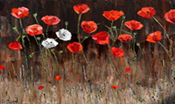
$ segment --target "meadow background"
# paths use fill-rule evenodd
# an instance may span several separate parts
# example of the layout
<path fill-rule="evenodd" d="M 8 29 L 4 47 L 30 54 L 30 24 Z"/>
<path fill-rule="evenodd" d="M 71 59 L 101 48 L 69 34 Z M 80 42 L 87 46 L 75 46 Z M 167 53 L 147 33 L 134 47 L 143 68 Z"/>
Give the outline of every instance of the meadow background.
<path fill-rule="evenodd" d="M 175 49 L 175 44 L 174 29 L 175 25 L 165 21 L 164 14 L 170 10 L 175 8 L 175 0 L 0 0 L 0 64 L 6 65 L 6 69 L 0 72 L 1 81 L 0 82 L 0 103 L 25 104 L 80 104 L 78 103 L 87 104 L 174 104 L 175 94 L 174 82 L 175 78 L 175 65 L 174 67 L 175 59 L 174 55 Z M 114 69 L 108 58 L 109 55 L 107 46 L 98 44 L 90 37 L 82 43 L 84 52 L 86 56 L 93 68 L 89 68 L 81 52 L 75 55 L 75 67 L 73 70 L 72 54 L 66 47 L 68 43 L 78 41 L 77 36 L 77 28 L 78 16 L 73 9 L 73 6 L 81 3 L 85 3 L 90 7 L 90 11 L 82 15 L 82 21 L 86 21 L 91 20 L 97 23 L 103 23 L 109 26 L 112 23 L 102 16 L 103 11 L 114 10 L 122 10 L 125 15 L 125 22 L 133 19 L 141 22 L 144 26 L 142 29 L 137 31 L 136 39 L 136 43 L 140 43 L 140 47 L 136 46 L 136 58 L 131 47 L 127 44 L 123 44 L 123 49 L 125 53 L 124 58 L 119 58 L 111 57 L 116 69 L 117 68 L 121 71 L 120 80 L 118 79 Z M 21 33 L 22 31 L 20 27 L 19 20 L 10 15 L 12 8 L 17 8 L 23 6 L 28 8 L 30 13 L 28 17 L 22 20 L 23 26 L 26 27 L 37 22 L 33 17 L 34 12 L 38 14 L 37 18 L 41 26 L 46 30 L 47 26 L 41 19 L 44 15 L 54 15 L 62 19 L 58 25 L 50 26 L 48 31 L 49 37 L 56 38 L 55 32 L 62 28 L 65 28 L 65 22 L 68 21 L 68 29 L 73 35 L 72 41 L 65 42 L 58 39 L 59 45 L 54 48 L 54 52 L 44 56 L 44 61 L 37 44 L 34 38 L 29 36 L 31 42 L 31 46 L 27 38 L 24 39 L 24 43 L 25 49 L 19 51 L 15 51 L 8 48 L 8 46 L 11 42 L 15 41 L 18 36 L 16 32 L 11 28 L 16 26 Z M 136 14 L 143 7 L 149 6 L 154 7 L 156 11 L 155 18 L 163 25 L 169 36 L 173 41 L 173 51 L 172 58 L 173 62 L 171 64 L 165 50 L 158 44 L 154 44 L 146 41 L 147 35 L 155 31 L 162 31 L 162 38 L 161 42 L 168 50 L 169 44 L 163 29 L 160 27 L 154 19 L 146 19 Z M 80 27 L 81 40 L 85 36 L 90 36 L 101 31 L 109 31 L 103 25 L 99 25 L 97 31 L 91 34 L 85 33 Z M 124 72 L 125 68 L 124 59 L 126 59 L 127 61 L 127 66 L 130 66 L 131 70 L 130 74 Z M 119 28 L 121 27 L 122 17 L 113 23 Z M 54 80 L 56 75 L 62 76 L 62 79 L 58 81 Z M 119 89 L 114 90 L 111 86 L 114 84 L 117 85 Z M 120 46 L 119 41 L 117 41 L 113 46 L 118 47 Z M 123 25 L 123 30 L 130 31 L 127 27 Z M 41 85 L 45 87 L 41 90 L 37 87 Z M 59 54 L 60 50 L 64 52 Z"/>

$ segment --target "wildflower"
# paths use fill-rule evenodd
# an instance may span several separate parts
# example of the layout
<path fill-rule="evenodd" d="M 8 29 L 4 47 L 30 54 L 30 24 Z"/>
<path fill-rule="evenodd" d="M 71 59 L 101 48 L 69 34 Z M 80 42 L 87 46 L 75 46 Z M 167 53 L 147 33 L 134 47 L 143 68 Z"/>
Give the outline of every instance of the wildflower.
<path fill-rule="evenodd" d="M 0 65 L 0 70 L 4 70 L 6 67 L 2 65 Z"/>
<path fill-rule="evenodd" d="M 81 51 L 83 48 L 83 47 L 80 43 L 76 42 L 72 42 L 74 43 L 69 43 L 67 46 L 68 50 L 74 53 Z"/>
<path fill-rule="evenodd" d="M 83 14 L 89 11 L 90 9 L 87 4 L 80 4 L 73 6 L 74 11 L 78 14 Z"/>
<path fill-rule="evenodd" d="M 48 25 L 55 25 L 59 23 L 60 21 L 60 19 L 56 16 L 49 16 L 47 15 L 41 18 L 41 20 L 45 22 L 43 23 L 46 23 Z"/>
<path fill-rule="evenodd" d="M 130 68 L 126 68 L 125 72 L 130 72 L 132 70 Z"/>
<path fill-rule="evenodd" d="M 123 49 L 122 51 L 120 48 L 118 48 L 112 47 L 111 50 L 112 55 L 116 57 L 123 57 L 124 55 Z"/>
<path fill-rule="evenodd" d="M 171 23 L 175 24 L 175 9 L 173 9 L 171 10 L 166 13 L 165 14 L 164 16 L 165 20 Z"/>
<path fill-rule="evenodd" d="M 22 45 L 17 41 L 16 41 L 14 42 L 13 42 L 9 44 L 9 48 L 14 50 L 18 50 L 22 49 Z"/>
<path fill-rule="evenodd" d="M 42 86 L 37 87 L 41 90 L 45 87 L 43 86 Z"/>
<path fill-rule="evenodd" d="M 100 32 L 94 35 L 92 35 L 92 39 L 96 41 L 96 43 L 98 43 L 102 45 L 109 44 L 109 40 L 110 38 L 109 34 L 105 31 L 101 31 L 103 32 Z"/>
<path fill-rule="evenodd" d="M 112 85 L 113 90 L 114 89 L 117 89 L 119 87 L 115 85 Z"/>
<path fill-rule="evenodd" d="M 152 17 L 152 16 L 156 14 L 156 12 L 153 7 L 143 7 L 139 12 L 138 10 L 137 14 L 143 17 L 148 19 Z"/>
<path fill-rule="evenodd" d="M 140 22 L 133 20 L 125 22 L 125 26 L 126 26 L 131 30 L 140 30 L 143 26 Z"/>
<path fill-rule="evenodd" d="M 157 32 L 154 32 L 148 35 L 146 41 L 150 42 L 155 43 L 158 41 L 161 41 L 162 38 L 161 33 L 160 31 L 155 31 Z"/>
<path fill-rule="evenodd" d="M 61 77 L 57 75 L 58 76 L 55 76 L 56 81 L 57 80 L 60 80 L 61 78 Z"/>
<path fill-rule="evenodd" d="M 118 38 L 121 42 L 126 43 L 133 39 L 134 38 L 130 35 L 126 34 L 120 34 L 118 37 Z"/>
<path fill-rule="evenodd" d="M 26 27 L 26 31 L 28 35 L 29 33 L 32 37 L 33 36 L 39 35 L 43 33 L 43 29 L 42 26 L 41 26 L 37 24 L 32 24 L 34 25 L 30 25 Z"/>
<path fill-rule="evenodd" d="M 103 16 L 109 20 L 110 21 L 114 21 L 118 19 L 122 16 L 124 15 L 123 11 L 112 10 L 110 11 L 105 11 L 103 12 Z"/>
<path fill-rule="evenodd" d="M 92 33 L 96 31 L 98 27 L 97 26 L 95 22 L 93 21 L 83 21 L 81 24 L 81 25 L 83 29 L 83 31 L 87 32 L 88 33 Z"/>
<path fill-rule="evenodd" d="M 28 16 L 29 15 L 29 11 L 28 8 L 24 7 L 20 7 L 18 8 L 13 8 L 11 14 L 13 16 L 17 18 L 24 18 Z"/>
<path fill-rule="evenodd" d="M 71 40 L 72 34 L 66 29 L 60 29 L 60 30 L 56 32 L 57 37 L 61 40 L 66 41 L 67 41 Z"/>
<path fill-rule="evenodd" d="M 47 39 L 42 41 L 41 45 L 45 47 L 47 49 L 55 47 L 58 45 L 58 42 L 51 38 L 47 38 Z"/>

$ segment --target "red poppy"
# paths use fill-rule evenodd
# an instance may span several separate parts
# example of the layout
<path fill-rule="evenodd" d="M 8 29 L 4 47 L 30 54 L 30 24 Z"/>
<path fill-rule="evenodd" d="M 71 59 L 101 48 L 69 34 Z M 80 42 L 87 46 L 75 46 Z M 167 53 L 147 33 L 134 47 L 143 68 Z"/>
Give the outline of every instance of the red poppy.
<path fill-rule="evenodd" d="M 6 67 L 2 65 L 0 65 L 0 70 L 4 70 Z"/>
<path fill-rule="evenodd" d="M 170 22 L 171 23 L 175 24 L 175 9 L 170 10 L 169 12 L 165 13 L 164 17 L 166 21 Z"/>
<path fill-rule="evenodd" d="M 126 34 L 122 34 L 118 36 L 118 38 L 121 42 L 125 43 L 128 42 L 134 38 L 130 35 Z"/>
<path fill-rule="evenodd" d="M 17 41 L 16 41 L 14 42 L 13 42 L 9 44 L 9 48 L 14 50 L 18 50 L 22 49 L 22 45 Z"/>
<path fill-rule="evenodd" d="M 123 11 L 112 10 L 110 11 L 104 11 L 103 14 L 104 17 L 111 21 L 115 21 L 116 20 L 122 16 L 124 15 Z"/>
<path fill-rule="evenodd" d="M 83 48 L 83 47 L 80 43 L 76 42 L 72 42 L 74 43 L 69 43 L 67 46 L 68 50 L 74 53 L 81 51 Z"/>
<path fill-rule="evenodd" d="M 41 90 L 45 87 L 43 86 L 42 86 L 37 87 Z"/>
<path fill-rule="evenodd" d="M 115 85 L 112 85 L 113 90 L 114 89 L 117 89 L 119 87 Z"/>
<path fill-rule="evenodd" d="M 56 81 L 57 80 L 60 80 L 61 78 L 61 77 L 57 75 L 58 76 L 55 76 Z"/>
<path fill-rule="evenodd" d="M 130 68 L 126 68 L 125 72 L 130 72 L 132 70 Z"/>
<path fill-rule="evenodd" d="M 111 50 L 112 55 L 116 57 L 123 57 L 124 56 L 124 52 L 119 48 L 112 47 Z"/>
<path fill-rule="evenodd" d="M 41 18 L 42 22 L 43 21 L 48 25 L 55 25 L 59 23 L 60 21 L 60 19 L 56 16 L 49 16 L 47 15 Z"/>
<path fill-rule="evenodd" d="M 98 27 L 97 26 L 95 22 L 93 21 L 83 21 L 81 24 L 81 25 L 83 29 L 83 31 L 88 32 L 86 33 L 91 33 L 96 31 Z"/>
<path fill-rule="evenodd" d="M 13 8 L 12 11 L 11 15 L 17 18 L 24 18 L 28 16 L 29 15 L 29 11 L 28 8 L 24 7 L 20 7 L 18 8 Z"/>
<path fill-rule="evenodd" d="M 142 28 L 143 26 L 144 25 L 139 22 L 134 20 L 132 20 L 130 21 L 125 22 L 125 26 L 126 26 L 131 30 L 138 30 Z"/>
<path fill-rule="evenodd" d="M 37 24 L 32 24 L 34 25 L 31 25 L 27 27 L 26 26 L 26 30 L 27 34 L 30 34 L 32 36 L 39 35 L 43 33 L 43 32 L 42 28 L 43 30 L 42 26 L 41 26 Z"/>
<path fill-rule="evenodd" d="M 160 31 L 155 31 L 157 32 L 154 32 L 148 35 L 146 41 L 150 42 L 155 43 L 158 41 L 161 41 L 162 38 L 161 33 Z"/>
<path fill-rule="evenodd" d="M 74 11 L 78 14 L 83 14 L 89 11 L 90 9 L 87 4 L 80 4 L 73 6 Z"/>
<path fill-rule="evenodd" d="M 152 17 L 152 16 L 156 14 L 156 12 L 153 7 L 143 7 L 139 12 L 138 10 L 137 14 L 143 17 L 148 19 Z"/>
<path fill-rule="evenodd" d="M 92 40 L 93 38 L 96 42 L 97 43 L 101 44 L 102 45 L 109 44 L 109 41 L 110 37 L 108 33 L 105 31 L 101 31 L 103 32 L 100 32 L 94 35 L 92 35 Z"/>

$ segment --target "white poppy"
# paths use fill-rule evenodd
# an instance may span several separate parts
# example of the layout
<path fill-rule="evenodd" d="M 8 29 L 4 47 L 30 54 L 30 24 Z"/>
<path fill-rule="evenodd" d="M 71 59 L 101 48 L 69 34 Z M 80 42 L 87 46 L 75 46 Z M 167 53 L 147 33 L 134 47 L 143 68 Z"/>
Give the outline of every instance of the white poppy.
<path fill-rule="evenodd" d="M 41 46 L 43 46 L 47 49 L 55 47 L 58 45 L 58 42 L 51 38 L 47 38 L 46 40 L 43 40 L 41 44 L 43 45 Z"/>
<path fill-rule="evenodd" d="M 57 36 L 60 40 L 67 41 L 71 40 L 72 34 L 66 29 L 61 29 L 57 32 L 56 33 Z"/>

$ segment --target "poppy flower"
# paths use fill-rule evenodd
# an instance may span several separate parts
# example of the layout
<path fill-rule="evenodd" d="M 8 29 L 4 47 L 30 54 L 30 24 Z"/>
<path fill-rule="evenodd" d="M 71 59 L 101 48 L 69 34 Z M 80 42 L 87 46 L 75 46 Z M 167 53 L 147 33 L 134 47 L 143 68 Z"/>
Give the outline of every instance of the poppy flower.
<path fill-rule="evenodd" d="M 175 9 L 173 9 L 171 10 L 166 13 L 165 14 L 164 16 L 165 20 L 171 23 L 175 24 Z"/>
<path fill-rule="evenodd" d="M 101 31 L 103 32 L 100 32 L 94 35 L 92 35 L 92 39 L 96 41 L 96 43 L 98 43 L 102 45 L 109 44 L 109 40 L 110 38 L 109 34 L 105 31 Z"/>
<path fill-rule="evenodd" d="M 6 67 L 2 65 L 0 65 L 0 70 L 4 70 Z"/>
<path fill-rule="evenodd" d="M 137 14 L 143 17 L 148 19 L 152 17 L 152 16 L 156 14 L 156 12 L 154 8 L 152 7 L 144 7 L 139 11 L 138 10 Z"/>
<path fill-rule="evenodd" d="M 45 87 L 43 86 L 42 86 L 37 87 L 41 90 Z"/>
<path fill-rule="evenodd" d="M 113 90 L 114 89 L 117 89 L 119 87 L 115 85 L 112 85 Z"/>
<path fill-rule="evenodd" d="M 42 26 L 41 26 L 37 24 L 32 24 L 34 25 L 27 26 L 26 29 L 27 34 L 30 34 L 32 36 L 39 35 L 43 33 L 43 29 Z"/>
<path fill-rule="evenodd" d="M 83 47 L 80 43 L 76 42 L 72 42 L 74 43 L 69 43 L 67 46 L 68 50 L 74 53 L 81 51 L 83 48 Z"/>
<path fill-rule="evenodd" d="M 55 76 L 56 81 L 57 80 L 60 80 L 61 78 L 61 77 L 57 75 L 58 76 Z"/>
<path fill-rule="evenodd" d="M 89 11 L 90 9 L 87 4 L 80 4 L 73 6 L 74 11 L 78 14 L 83 14 Z"/>
<path fill-rule="evenodd" d="M 129 21 L 125 22 L 125 26 L 126 26 L 131 30 L 140 30 L 143 26 L 144 25 L 139 22 L 134 20 Z"/>
<path fill-rule="evenodd" d="M 71 40 L 72 36 L 72 34 L 66 29 L 60 29 L 60 30 L 56 32 L 57 37 L 61 40 L 66 41 L 67 41 Z"/>
<path fill-rule="evenodd" d="M 47 49 L 55 47 L 59 44 L 58 43 L 57 41 L 54 40 L 56 39 L 48 38 L 47 39 L 42 41 L 41 45 L 45 47 Z"/>
<path fill-rule="evenodd" d="M 114 21 L 118 19 L 122 16 L 124 15 L 123 11 L 112 10 L 110 11 L 104 11 L 103 14 L 104 17 L 111 21 Z"/>
<path fill-rule="evenodd" d="M 88 33 L 92 33 L 96 31 L 98 27 L 97 26 L 95 22 L 93 21 L 83 21 L 81 24 L 81 25 L 83 29 L 83 31 L 87 32 Z"/>
<path fill-rule="evenodd" d="M 120 48 L 118 48 L 112 47 L 111 50 L 112 55 L 116 57 L 123 57 L 124 55 L 123 49 L 122 51 Z"/>
<path fill-rule="evenodd" d="M 150 42 L 155 43 L 158 41 L 161 41 L 162 38 L 161 33 L 160 31 L 155 31 L 157 32 L 154 32 L 148 35 L 146 41 Z"/>
<path fill-rule="evenodd" d="M 14 42 L 13 42 L 9 44 L 9 48 L 14 50 L 18 50 L 22 49 L 22 45 L 17 41 L 16 41 Z"/>
<path fill-rule="evenodd" d="M 121 42 L 126 43 L 133 39 L 134 38 L 130 35 L 126 34 L 122 34 L 118 36 L 118 38 Z"/>
<path fill-rule="evenodd" d="M 130 68 L 126 68 L 125 72 L 130 72 L 132 70 Z"/>
<path fill-rule="evenodd" d="M 13 8 L 12 11 L 11 15 L 17 18 L 24 18 L 28 16 L 29 14 L 29 9 L 25 7 L 21 7 L 17 8 Z"/>
<path fill-rule="evenodd" d="M 60 19 L 56 16 L 49 16 L 47 15 L 41 18 L 41 20 L 45 22 L 43 23 L 46 23 L 48 25 L 55 25 L 59 23 L 60 21 Z"/>

